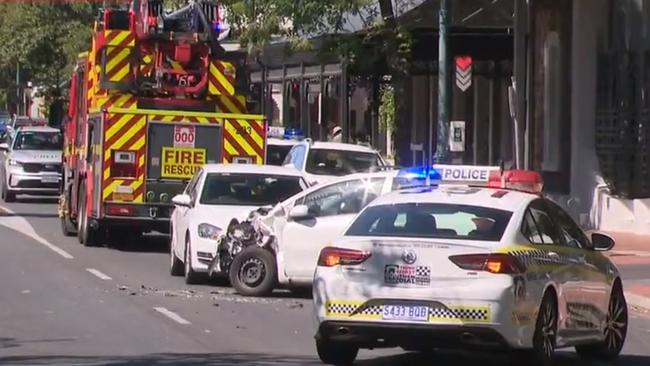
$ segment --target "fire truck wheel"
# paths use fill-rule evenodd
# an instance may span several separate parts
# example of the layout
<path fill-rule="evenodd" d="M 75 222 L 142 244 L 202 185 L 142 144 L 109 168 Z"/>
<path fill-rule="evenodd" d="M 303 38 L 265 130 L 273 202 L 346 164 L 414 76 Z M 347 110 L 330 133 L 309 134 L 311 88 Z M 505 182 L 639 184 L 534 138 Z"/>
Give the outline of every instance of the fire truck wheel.
<path fill-rule="evenodd" d="M 80 196 L 79 201 L 80 202 L 79 209 L 78 232 L 78 238 L 80 243 L 87 247 L 95 246 L 101 241 L 101 237 L 102 229 L 98 228 L 94 229 L 89 225 L 87 212 L 85 208 L 86 206 L 86 200 L 85 193 L 82 189 Z"/>
<path fill-rule="evenodd" d="M 186 240 L 184 259 L 184 275 L 186 284 L 195 284 L 199 282 L 198 274 L 194 271 L 191 265 L 191 243 L 188 237 Z"/>
<path fill-rule="evenodd" d="M 61 227 L 63 235 L 68 237 L 75 236 L 77 233 L 75 224 L 70 220 L 69 216 L 64 214 L 64 216 L 60 218 L 61 223 Z"/>
<path fill-rule="evenodd" d="M 2 187 L 2 197 L 3 201 L 8 203 L 13 202 L 15 202 L 16 197 L 14 193 L 9 190 L 5 182 L 3 182 Z"/>

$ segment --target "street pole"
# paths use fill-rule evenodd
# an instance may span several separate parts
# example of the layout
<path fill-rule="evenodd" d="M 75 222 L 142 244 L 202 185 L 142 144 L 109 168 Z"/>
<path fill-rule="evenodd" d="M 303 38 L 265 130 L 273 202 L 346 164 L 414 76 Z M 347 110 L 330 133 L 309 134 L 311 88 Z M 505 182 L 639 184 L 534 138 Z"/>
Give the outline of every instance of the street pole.
<path fill-rule="evenodd" d="M 449 130 L 450 89 L 449 85 L 450 79 L 450 70 L 448 48 L 448 34 L 450 23 L 451 0 L 441 0 L 440 5 L 439 16 L 438 69 L 438 110 L 437 133 L 436 149 L 434 159 L 434 163 L 446 163 L 448 158 L 449 150 L 448 142 Z"/>

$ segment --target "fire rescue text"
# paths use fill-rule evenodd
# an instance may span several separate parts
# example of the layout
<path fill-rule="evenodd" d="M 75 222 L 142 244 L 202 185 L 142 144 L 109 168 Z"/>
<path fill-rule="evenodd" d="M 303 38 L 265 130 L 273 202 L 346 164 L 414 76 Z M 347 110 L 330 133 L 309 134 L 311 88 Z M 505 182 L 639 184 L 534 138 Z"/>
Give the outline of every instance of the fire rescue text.
<path fill-rule="evenodd" d="M 191 178 L 198 169 L 206 163 L 206 150 L 198 148 L 180 148 L 162 147 L 162 153 L 161 176 L 169 178 Z"/>

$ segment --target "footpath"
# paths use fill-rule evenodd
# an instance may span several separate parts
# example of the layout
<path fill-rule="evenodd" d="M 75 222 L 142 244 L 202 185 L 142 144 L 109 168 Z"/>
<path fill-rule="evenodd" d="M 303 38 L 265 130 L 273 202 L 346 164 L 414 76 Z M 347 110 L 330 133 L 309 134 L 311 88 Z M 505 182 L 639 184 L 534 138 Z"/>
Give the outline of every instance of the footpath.
<path fill-rule="evenodd" d="M 615 247 L 610 251 L 605 254 L 616 264 L 622 275 L 624 288 L 628 304 L 634 307 L 640 308 L 646 311 L 650 311 L 650 236 L 625 233 L 608 232 L 614 239 L 616 243 Z"/>

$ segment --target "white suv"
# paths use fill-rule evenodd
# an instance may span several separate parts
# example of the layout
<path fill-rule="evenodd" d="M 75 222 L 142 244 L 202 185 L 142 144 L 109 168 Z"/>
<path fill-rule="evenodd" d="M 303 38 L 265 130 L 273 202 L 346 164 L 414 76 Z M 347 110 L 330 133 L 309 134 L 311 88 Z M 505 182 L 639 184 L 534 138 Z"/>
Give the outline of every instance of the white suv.
<path fill-rule="evenodd" d="M 366 146 L 353 144 L 329 142 L 315 142 L 310 139 L 305 139 L 296 145 L 290 150 L 285 159 L 283 164 L 286 166 L 291 166 L 304 173 L 310 182 L 310 184 L 326 182 L 338 177 L 356 173 L 360 173 L 384 170 L 387 166 L 387 164 L 378 151 Z"/>

